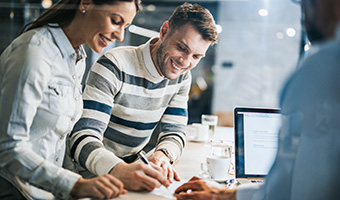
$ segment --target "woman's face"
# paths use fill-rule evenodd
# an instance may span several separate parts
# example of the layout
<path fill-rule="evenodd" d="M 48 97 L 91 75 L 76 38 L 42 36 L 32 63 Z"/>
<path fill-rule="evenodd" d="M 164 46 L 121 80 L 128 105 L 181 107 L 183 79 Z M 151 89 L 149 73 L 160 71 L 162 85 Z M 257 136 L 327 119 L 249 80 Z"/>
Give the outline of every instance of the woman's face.
<path fill-rule="evenodd" d="M 83 15 L 85 24 L 84 25 L 85 31 L 82 33 L 85 39 L 85 43 L 87 43 L 91 49 L 98 53 L 99 53 L 107 46 L 109 42 L 113 42 L 115 40 L 122 41 L 124 38 L 124 33 L 126 26 L 130 25 L 136 13 L 136 7 L 134 2 L 129 2 L 117 1 L 117 3 L 113 5 L 106 4 L 102 5 L 96 5 L 91 2 L 87 8 L 85 13 L 81 14 Z"/>

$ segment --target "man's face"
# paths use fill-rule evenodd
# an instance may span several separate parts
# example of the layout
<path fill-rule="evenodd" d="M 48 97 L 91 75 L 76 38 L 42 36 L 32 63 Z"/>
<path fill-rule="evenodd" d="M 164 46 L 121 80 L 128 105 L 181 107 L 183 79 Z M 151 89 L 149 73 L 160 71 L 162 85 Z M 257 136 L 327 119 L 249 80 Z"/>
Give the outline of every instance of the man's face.
<path fill-rule="evenodd" d="M 160 37 L 160 44 L 156 52 L 156 67 L 158 67 L 161 74 L 165 77 L 169 79 L 175 79 L 185 72 L 195 67 L 204 56 L 211 43 L 210 41 L 204 40 L 201 34 L 190 24 L 184 25 L 177 30 L 171 32 L 168 26 L 170 24 L 166 24 L 161 28 L 167 28 L 166 33 Z"/>

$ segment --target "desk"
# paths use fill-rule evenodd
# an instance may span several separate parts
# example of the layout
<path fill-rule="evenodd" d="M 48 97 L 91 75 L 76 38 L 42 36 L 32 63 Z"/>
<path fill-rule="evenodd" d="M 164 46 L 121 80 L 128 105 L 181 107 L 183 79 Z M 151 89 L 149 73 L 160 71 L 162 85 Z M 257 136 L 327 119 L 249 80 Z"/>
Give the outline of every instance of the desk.
<path fill-rule="evenodd" d="M 210 152 L 210 143 L 204 143 L 190 142 L 188 141 L 181 157 L 174 165 L 174 167 L 177 171 L 181 177 L 182 182 L 187 182 L 192 176 L 198 176 L 202 172 L 201 167 L 201 163 L 205 163 L 207 154 Z M 170 186 L 168 191 L 163 187 L 156 190 L 152 192 L 135 192 L 129 191 L 128 194 L 121 196 L 115 199 L 121 200 L 119 199 L 127 199 L 132 200 L 130 199 L 147 200 L 161 200 L 176 199 L 172 195 L 174 190 L 180 185 L 183 184 L 178 182 Z M 221 127 L 217 127 L 215 133 L 214 138 L 223 139 L 227 140 L 234 141 L 233 128 Z"/>

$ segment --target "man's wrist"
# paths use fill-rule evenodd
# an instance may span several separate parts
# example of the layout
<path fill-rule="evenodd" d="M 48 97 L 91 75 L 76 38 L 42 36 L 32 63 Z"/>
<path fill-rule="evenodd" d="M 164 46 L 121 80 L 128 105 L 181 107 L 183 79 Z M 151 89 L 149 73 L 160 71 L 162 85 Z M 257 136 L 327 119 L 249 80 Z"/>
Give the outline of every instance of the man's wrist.
<path fill-rule="evenodd" d="M 172 154 L 171 155 L 171 151 L 170 153 L 167 149 L 164 148 L 160 148 L 162 149 L 157 149 L 157 151 L 161 151 L 163 154 L 169 158 L 169 161 L 171 165 L 174 163 L 174 158 Z"/>
<path fill-rule="evenodd" d="M 114 166 L 113 166 L 109 172 L 109 174 L 116 176 L 118 172 L 119 175 L 119 168 L 124 168 L 128 165 L 124 162 L 120 162 L 118 163 Z"/>

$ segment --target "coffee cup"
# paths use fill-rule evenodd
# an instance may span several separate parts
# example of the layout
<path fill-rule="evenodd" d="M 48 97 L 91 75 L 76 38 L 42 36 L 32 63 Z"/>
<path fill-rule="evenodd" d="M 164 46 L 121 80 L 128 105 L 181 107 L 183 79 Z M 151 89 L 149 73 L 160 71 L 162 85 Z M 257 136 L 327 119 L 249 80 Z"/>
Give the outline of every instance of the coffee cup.
<path fill-rule="evenodd" d="M 228 179 L 228 175 L 230 163 L 231 163 L 231 158 L 226 156 L 221 156 L 211 155 L 206 157 L 206 163 L 202 163 L 201 166 L 203 172 L 207 173 L 211 179 L 218 181 L 224 181 Z"/>
<path fill-rule="evenodd" d="M 187 130 L 187 134 L 190 140 L 202 142 L 206 142 L 210 141 L 209 132 L 209 126 L 204 124 L 196 123 L 192 123 L 194 124 L 188 125 Z"/>

